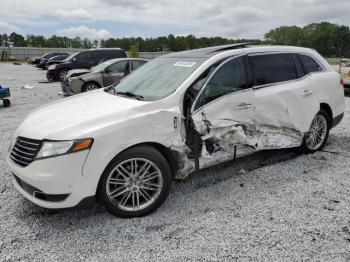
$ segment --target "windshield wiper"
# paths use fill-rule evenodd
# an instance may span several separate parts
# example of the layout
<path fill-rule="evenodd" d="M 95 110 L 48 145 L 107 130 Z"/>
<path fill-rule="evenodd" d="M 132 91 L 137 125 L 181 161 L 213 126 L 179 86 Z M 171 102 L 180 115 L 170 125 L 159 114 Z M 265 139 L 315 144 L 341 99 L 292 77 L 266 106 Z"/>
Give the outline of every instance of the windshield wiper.
<path fill-rule="evenodd" d="M 144 97 L 140 95 L 135 94 L 131 92 L 127 91 L 128 92 L 116 92 L 116 94 L 120 95 L 124 95 L 130 97 L 136 98 L 138 100 L 144 100 Z"/>
<path fill-rule="evenodd" d="M 120 81 L 116 82 L 116 83 L 105 88 L 104 91 L 107 92 L 111 93 L 116 94 L 115 87 L 117 85 L 121 82 Z M 112 90 L 113 90 L 113 92 L 109 92 Z"/>

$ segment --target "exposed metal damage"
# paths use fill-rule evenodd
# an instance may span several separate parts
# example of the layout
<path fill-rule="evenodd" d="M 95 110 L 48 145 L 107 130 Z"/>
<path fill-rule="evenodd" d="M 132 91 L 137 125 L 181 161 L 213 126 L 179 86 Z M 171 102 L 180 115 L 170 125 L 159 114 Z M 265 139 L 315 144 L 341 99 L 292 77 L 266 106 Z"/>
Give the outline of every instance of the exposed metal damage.
<path fill-rule="evenodd" d="M 210 121 L 206 119 L 204 114 L 202 114 L 202 119 L 194 122 L 196 130 L 200 135 L 201 143 L 200 153 L 198 157 L 199 165 L 200 169 L 250 154 L 251 152 L 267 149 L 274 149 L 300 146 L 303 138 L 303 133 L 294 129 L 287 127 L 280 127 L 265 125 L 254 123 L 244 123 L 228 119 L 223 119 L 214 121 Z M 183 141 L 182 145 L 173 146 L 170 148 L 178 153 L 180 166 L 176 179 L 183 179 L 196 170 L 195 165 L 195 157 L 190 158 L 191 150 Z"/>

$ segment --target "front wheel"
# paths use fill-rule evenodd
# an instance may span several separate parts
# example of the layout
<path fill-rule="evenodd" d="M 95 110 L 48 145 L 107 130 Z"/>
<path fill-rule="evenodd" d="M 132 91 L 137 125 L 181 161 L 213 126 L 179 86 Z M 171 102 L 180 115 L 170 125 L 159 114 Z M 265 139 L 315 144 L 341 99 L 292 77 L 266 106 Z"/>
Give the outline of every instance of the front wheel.
<path fill-rule="evenodd" d="M 330 127 L 330 117 L 326 111 L 322 109 L 318 113 L 313 120 L 310 128 L 308 132 L 305 134 L 301 148 L 304 153 L 313 153 L 319 150 L 323 149 L 328 139 Z"/>
<path fill-rule="evenodd" d="M 118 217 L 128 218 L 144 216 L 154 211 L 164 202 L 168 195 L 171 187 L 172 181 L 170 168 L 168 162 L 161 153 L 152 147 L 146 146 L 142 146 L 133 148 L 122 153 L 109 164 L 102 176 L 99 184 L 98 193 L 98 197 L 101 202 L 109 212 Z"/>
<path fill-rule="evenodd" d="M 62 69 L 63 70 L 59 70 L 58 74 L 58 78 L 61 82 L 65 82 L 64 81 L 68 72 L 68 70 Z"/>
<path fill-rule="evenodd" d="M 89 82 L 85 84 L 84 85 L 82 88 L 82 92 L 87 92 L 95 90 L 100 88 L 100 87 L 97 83 L 93 82 Z"/>

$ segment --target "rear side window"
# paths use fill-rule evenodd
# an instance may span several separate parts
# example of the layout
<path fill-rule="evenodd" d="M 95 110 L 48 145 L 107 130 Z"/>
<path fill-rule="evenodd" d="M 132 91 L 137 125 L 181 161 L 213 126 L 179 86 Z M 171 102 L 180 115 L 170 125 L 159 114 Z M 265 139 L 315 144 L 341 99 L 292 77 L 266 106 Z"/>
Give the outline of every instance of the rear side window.
<path fill-rule="evenodd" d="M 132 71 L 136 70 L 137 69 L 146 63 L 146 61 L 140 60 L 133 60 L 131 61 L 132 65 Z"/>
<path fill-rule="evenodd" d="M 298 54 L 299 59 L 303 67 L 306 74 L 310 74 L 309 73 L 322 71 L 322 67 L 312 58 L 306 55 L 304 55 Z"/>
<path fill-rule="evenodd" d="M 253 82 L 255 86 L 270 84 L 280 82 L 297 79 L 297 74 L 293 58 L 291 54 L 269 54 L 267 55 L 258 55 L 249 57 L 251 67 L 253 74 Z"/>
<path fill-rule="evenodd" d="M 91 60 L 91 56 L 90 52 L 82 52 L 84 53 L 80 53 L 77 57 L 77 60 L 80 62 L 90 62 Z"/>

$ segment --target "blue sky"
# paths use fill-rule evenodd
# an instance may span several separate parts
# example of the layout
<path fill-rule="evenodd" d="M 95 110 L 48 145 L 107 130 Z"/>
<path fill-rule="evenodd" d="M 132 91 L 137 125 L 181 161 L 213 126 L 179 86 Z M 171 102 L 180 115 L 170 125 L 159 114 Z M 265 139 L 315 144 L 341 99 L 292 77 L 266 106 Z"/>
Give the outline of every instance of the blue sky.
<path fill-rule="evenodd" d="M 341 24 L 350 25 L 350 0 L 342 0 L 234 0 L 209 1 L 203 0 L 160 0 L 156 1 L 146 0 L 46 0 L 14 0 L 0 2 L 0 33 L 10 33 L 14 31 L 23 34 L 39 34 L 47 36 L 55 35 L 65 35 L 70 37 L 79 36 L 98 40 L 111 37 L 123 37 L 134 36 L 149 37 L 166 36 L 170 34 L 179 35 L 193 34 L 197 36 L 219 36 L 231 38 L 262 38 L 266 32 L 273 28 L 283 25 L 297 25 L 302 26 L 312 22 L 327 21 Z"/>

